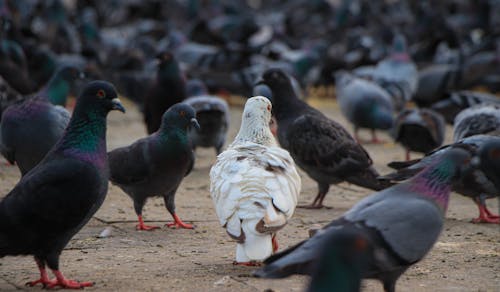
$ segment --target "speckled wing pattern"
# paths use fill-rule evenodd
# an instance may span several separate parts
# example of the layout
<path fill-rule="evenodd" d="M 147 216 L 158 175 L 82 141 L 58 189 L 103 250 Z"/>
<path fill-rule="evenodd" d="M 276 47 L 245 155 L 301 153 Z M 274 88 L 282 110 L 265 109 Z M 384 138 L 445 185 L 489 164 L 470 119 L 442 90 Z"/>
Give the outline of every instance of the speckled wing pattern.
<path fill-rule="evenodd" d="M 307 114 L 299 117 L 289 126 L 287 133 L 288 149 L 298 165 L 306 169 L 309 167 L 314 167 L 321 172 L 340 175 L 344 171 L 351 171 L 354 169 L 364 169 L 371 165 L 372 161 L 364 149 L 350 136 L 348 132 L 339 125 L 323 116 Z"/>
<path fill-rule="evenodd" d="M 217 161 L 210 173 L 211 185 L 211 194 L 221 225 L 226 227 L 228 234 L 238 238 L 241 234 L 241 219 L 255 219 L 264 215 L 257 206 L 261 200 L 272 200 L 272 204 L 288 218 L 292 216 L 296 205 L 301 186 L 301 181 L 294 165 L 293 160 L 286 150 L 276 147 L 268 147 L 250 142 L 245 142 L 228 149 L 218 156 Z"/>

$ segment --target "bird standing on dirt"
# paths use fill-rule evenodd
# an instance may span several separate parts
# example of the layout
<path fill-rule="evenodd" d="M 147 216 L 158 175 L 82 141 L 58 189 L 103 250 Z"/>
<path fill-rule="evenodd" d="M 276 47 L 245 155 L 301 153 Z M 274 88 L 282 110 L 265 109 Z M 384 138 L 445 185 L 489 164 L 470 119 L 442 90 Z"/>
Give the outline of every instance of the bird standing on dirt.
<path fill-rule="evenodd" d="M 396 161 L 388 164 L 389 167 L 397 170 L 379 178 L 397 182 L 405 180 L 411 177 L 447 153 L 456 149 L 462 149 L 468 151 L 471 157 L 477 156 L 480 148 L 489 143 L 500 143 L 500 137 L 492 135 L 475 135 L 460 140 L 452 144 L 443 146 L 429 153 L 421 159 L 415 159 L 410 161 L 400 162 Z M 491 178 L 486 174 L 492 169 L 488 167 L 484 170 L 480 167 L 466 173 L 458 180 L 453 185 L 453 191 L 471 198 L 477 206 L 479 211 L 479 216 L 471 221 L 475 223 L 500 223 L 500 217 L 492 213 L 486 206 L 485 199 L 493 198 L 500 195 L 500 187 L 494 183 L 495 177 Z"/>
<path fill-rule="evenodd" d="M 161 126 L 156 132 L 149 136 L 141 139 L 128 146 L 115 149 L 108 154 L 110 166 L 110 181 L 117 185 L 132 198 L 139 223 L 136 227 L 139 230 L 152 230 L 160 227 L 145 225 L 142 216 L 142 209 L 148 197 L 157 196 L 162 196 L 167 209 L 174 219 L 174 223 L 166 224 L 170 227 L 193 229 L 192 225 L 184 223 L 177 215 L 175 211 L 175 194 L 182 180 L 192 169 L 195 157 L 188 135 L 189 128 L 193 126 L 198 128 L 199 125 L 195 117 L 195 111 L 191 106 L 179 103 L 174 105 L 163 114 Z"/>
<path fill-rule="evenodd" d="M 442 145 L 444 139 L 445 129 L 445 119 L 438 113 L 429 109 L 416 109 L 406 109 L 402 111 L 397 115 L 391 134 L 395 141 L 401 143 L 406 150 L 406 160 L 410 160 L 410 151 L 426 153 Z"/>
<path fill-rule="evenodd" d="M 377 181 L 378 174 L 372 166 L 372 160 L 363 147 L 353 139 L 347 131 L 338 123 L 328 118 L 319 111 L 311 107 L 295 95 L 289 77 L 281 69 L 269 69 L 263 75 L 261 80 L 256 84 L 268 86 L 272 92 L 273 114 L 277 121 L 277 130 L 279 143 L 284 149 L 288 150 L 298 166 L 302 168 L 308 175 L 318 183 L 319 191 L 312 204 L 298 207 L 315 208 L 322 208 L 324 199 L 331 184 L 336 184 L 345 181 L 375 190 L 380 190 L 388 186 L 385 182 Z"/>
<path fill-rule="evenodd" d="M 394 108 L 392 100 L 388 93 L 375 83 L 354 76 L 346 72 L 338 72 L 336 75 L 336 89 L 337 99 L 342 113 L 354 126 L 354 136 L 357 141 L 361 142 L 358 133 L 359 128 L 367 128 L 371 130 L 372 134 L 372 143 L 380 143 L 376 135 L 375 129 L 387 130 L 391 128 L 394 121 L 393 114 Z"/>
<path fill-rule="evenodd" d="M 160 128 L 163 113 L 174 104 L 180 102 L 186 98 L 186 90 L 185 81 L 177 61 L 172 54 L 168 52 L 165 52 L 158 55 L 157 57 L 159 61 L 156 78 L 151 84 L 145 95 L 144 102 L 144 118 L 146 125 L 148 134 L 155 132 Z"/>
<path fill-rule="evenodd" d="M 395 285 L 397 280 L 409 267 L 422 259 L 430 250 L 436 242 L 443 227 L 444 216 L 447 208 L 452 182 L 464 171 L 468 170 L 470 157 L 467 152 L 460 149 L 454 149 L 430 165 L 410 180 L 373 194 L 361 200 L 342 216 L 315 233 L 311 238 L 266 259 L 265 267 L 255 272 L 255 276 L 266 278 L 282 278 L 294 274 L 312 274 L 316 263 L 321 260 L 318 249 L 327 240 L 346 230 L 356 230 L 366 236 L 373 247 L 369 256 L 369 263 L 362 277 L 378 279 L 383 283 L 385 291 L 390 292 L 395 291 Z"/>
<path fill-rule="evenodd" d="M 118 98 L 114 87 L 109 83 L 102 81 L 94 81 L 87 85 L 78 99 L 71 120 L 62 137 L 41 162 L 26 175 L 22 177 L 19 183 L 14 188 L 0 203 L 0 257 L 8 255 L 34 255 L 40 272 L 40 279 L 27 283 L 31 286 L 41 283 L 44 287 L 81 288 L 94 285 L 89 282 L 78 282 L 65 278 L 59 269 L 59 257 L 63 249 L 72 237 L 83 227 L 102 204 L 107 193 L 109 172 L 106 151 L 106 117 L 109 111 L 114 110 L 125 111 Z M 49 280 L 46 270 L 46 265 L 52 270 L 57 279 Z"/>
<path fill-rule="evenodd" d="M 0 127 L 0 151 L 8 161 L 12 164 L 16 163 L 20 170 L 22 175 L 24 175 L 41 161 L 49 151 L 61 137 L 70 119 L 70 113 L 63 107 L 76 79 L 82 75 L 78 68 L 71 66 L 63 66 L 56 71 L 46 86 L 33 96 L 17 104 L 13 104 L 6 109 L 2 116 Z"/>
<path fill-rule="evenodd" d="M 271 117 L 271 103 L 267 98 L 260 96 L 249 98 L 244 109 L 240 131 L 230 146 L 218 156 L 216 163 L 210 171 L 211 189 L 211 194 L 220 223 L 231 237 L 237 240 L 236 259 L 235 264 L 246 265 L 255 265 L 278 250 L 278 245 L 275 237 L 277 231 L 284 227 L 293 214 L 296 206 L 301 186 L 301 180 L 295 168 L 293 160 L 287 151 L 279 147 L 269 128 Z"/>
<path fill-rule="evenodd" d="M 200 125 L 200 130 L 191 129 L 189 133 L 190 138 L 193 144 L 193 148 L 200 147 L 214 147 L 217 155 L 221 153 L 225 142 L 229 125 L 229 108 L 227 102 L 223 99 L 213 95 L 209 95 L 207 91 L 199 91 L 193 95 L 190 95 L 183 103 L 190 105 L 196 110 L 196 117 Z M 192 86 L 205 86 L 197 79 L 188 81 L 188 89 L 190 84 L 194 84 Z"/>

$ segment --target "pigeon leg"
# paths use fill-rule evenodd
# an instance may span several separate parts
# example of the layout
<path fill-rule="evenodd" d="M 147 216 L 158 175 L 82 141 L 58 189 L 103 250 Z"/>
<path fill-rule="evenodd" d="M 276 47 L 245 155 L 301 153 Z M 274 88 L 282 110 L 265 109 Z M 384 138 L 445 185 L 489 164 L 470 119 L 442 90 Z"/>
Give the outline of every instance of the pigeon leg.
<path fill-rule="evenodd" d="M 500 218 L 500 216 L 498 215 L 493 214 L 487 207 L 485 204 L 484 209 L 486 213 L 486 214 L 489 218 L 496 219 Z"/>
<path fill-rule="evenodd" d="M 167 227 L 179 229 L 178 228 L 190 229 L 194 229 L 194 227 L 193 225 L 184 223 L 177 215 L 176 213 L 172 213 L 172 216 L 174 220 L 174 222 L 165 224 Z"/>
<path fill-rule="evenodd" d="M 176 189 L 175 189 L 163 197 L 167 209 L 172 216 L 175 222 L 171 223 L 167 223 L 166 225 L 167 227 L 176 228 L 194 229 L 194 225 L 184 223 L 178 216 L 175 211 L 175 205 L 174 201 Z"/>
<path fill-rule="evenodd" d="M 406 161 L 410 161 L 410 150 L 408 149 L 406 149 Z"/>
<path fill-rule="evenodd" d="M 260 262 L 255 261 L 245 262 L 239 262 L 235 261 L 234 260 L 233 265 L 246 266 L 253 267 L 262 266 L 262 263 Z"/>
<path fill-rule="evenodd" d="M 299 208 L 312 209 L 319 209 L 324 208 L 329 209 L 332 207 L 325 206 L 323 205 L 323 201 L 329 189 L 329 184 L 318 184 L 318 189 L 319 187 L 318 193 L 314 200 L 311 204 L 307 205 L 300 205 L 296 206 Z"/>
<path fill-rule="evenodd" d="M 94 285 L 94 283 L 92 282 L 80 282 L 73 280 L 68 279 L 64 277 L 62 273 L 58 270 L 53 270 L 54 275 L 56 276 L 56 280 L 54 282 L 47 285 L 47 288 L 61 287 L 67 289 L 81 289 L 85 287 L 90 287 Z"/>
<path fill-rule="evenodd" d="M 493 215 L 493 217 L 488 216 L 493 214 L 491 214 L 491 213 L 486 207 L 483 196 L 480 195 L 479 198 L 474 199 L 478 207 L 479 211 L 479 217 L 475 218 L 471 220 L 473 223 L 487 223 L 500 224 L 500 219 L 499 217 L 495 218 L 496 215 Z"/>
<path fill-rule="evenodd" d="M 143 220 L 142 215 L 138 215 L 138 219 L 139 223 L 136 226 L 136 230 L 141 230 L 150 231 L 155 229 L 159 229 L 161 227 L 157 226 L 153 226 L 145 225 Z"/>
<path fill-rule="evenodd" d="M 354 129 L 354 138 L 357 142 L 361 144 L 362 142 L 362 141 L 359 136 L 358 133 L 359 128 L 355 126 Z"/>
<path fill-rule="evenodd" d="M 272 237 L 272 241 L 273 253 L 277 252 L 279 248 L 278 242 L 276 238 L 276 234 L 273 234 Z"/>
<path fill-rule="evenodd" d="M 378 139 L 376 134 L 376 130 L 375 129 L 371 129 L 372 140 L 371 141 L 372 144 L 382 144 L 386 142 L 383 140 Z"/>
<path fill-rule="evenodd" d="M 36 285 L 40 283 L 45 287 L 48 285 L 54 284 L 56 281 L 54 280 L 50 280 L 47 273 L 45 266 L 45 265 L 42 260 L 39 259 L 35 257 L 35 260 L 37 264 L 38 268 L 40 272 L 40 279 L 33 281 L 27 282 L 26 285 L 31 287 Z"/>

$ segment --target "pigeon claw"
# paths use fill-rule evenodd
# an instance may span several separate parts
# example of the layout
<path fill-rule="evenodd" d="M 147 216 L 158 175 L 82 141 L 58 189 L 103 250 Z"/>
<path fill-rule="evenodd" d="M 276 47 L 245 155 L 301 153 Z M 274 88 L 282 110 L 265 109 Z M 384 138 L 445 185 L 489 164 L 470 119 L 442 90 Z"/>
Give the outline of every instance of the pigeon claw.
<path fill-rule="evenodd" d="M 139 223 L 136 226 L 136 230 L 140 230 L 149 231 L 156 229 L 157 229 L 161 228 L 157 226 L 153 226 L 145 225 L 143 220 L 142 215 L 138 215 L 138 219 Z"/>
<path fill-rule="evenodd" d="M 174 222 L 165 224 L 165 226 L 170 227 L 168 228 L 173 228 L 177 229 L 181 228 L 188 229 L 194 229 L 194 226 L 190 224 L 185 223 L 178 217 L 176 213 L 173 213 L 172 216 L 174 220 Z"/>
<path fill-rule="evenodd" d="M 58 281 L 54 280 L 50 280 L 47 278 L 40 278 L 40 279 L 33 281 L 28 282 L 24 285 L 31 287 L 35 286 L 38 284 L 43 284 L 41 285 L 45 288 L 56 283 Z"/>
<path fill-rule="evenodd" d="M 136 225 L 136 230 L 142 231 L 140 230 L 147 231 L 151 231 L 156 229 L 160 229 L 160 227 L 158 226 L 153 226 L 142 224 L 140 224 L 140 223 Z"/>
<path fill-rule="evenodd" d="M 485 223 L 500 224 L 500 218 L 496 217 L 480 216 L 480 217 L 472 219 L 471 222 L 474 223 Z"/>

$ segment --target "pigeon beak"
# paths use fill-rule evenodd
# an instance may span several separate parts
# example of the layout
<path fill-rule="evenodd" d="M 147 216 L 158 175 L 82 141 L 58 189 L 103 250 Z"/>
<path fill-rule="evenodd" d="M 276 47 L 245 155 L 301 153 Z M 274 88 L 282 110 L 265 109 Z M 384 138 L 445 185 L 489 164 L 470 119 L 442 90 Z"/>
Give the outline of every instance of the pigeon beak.
<path fill-rule="evenodd" d="M 190 121 L 192 126 L 197 130 L 199 131 L 200 130 L 200 126 L 196 118 L 192 118 Z"/>
<path fill-rule="evenodd" d="M 80 79 L 84 79 L 86 76 L 84 72 L 80 72 L 78 76 Z"/>
<path fill-rule="evenodd" d="M 125 113 L 126 111 L 119 98 L 114 98 L 111 100 L 112 104 L 112 110 L 117 110 L 122 112 Z"/>

